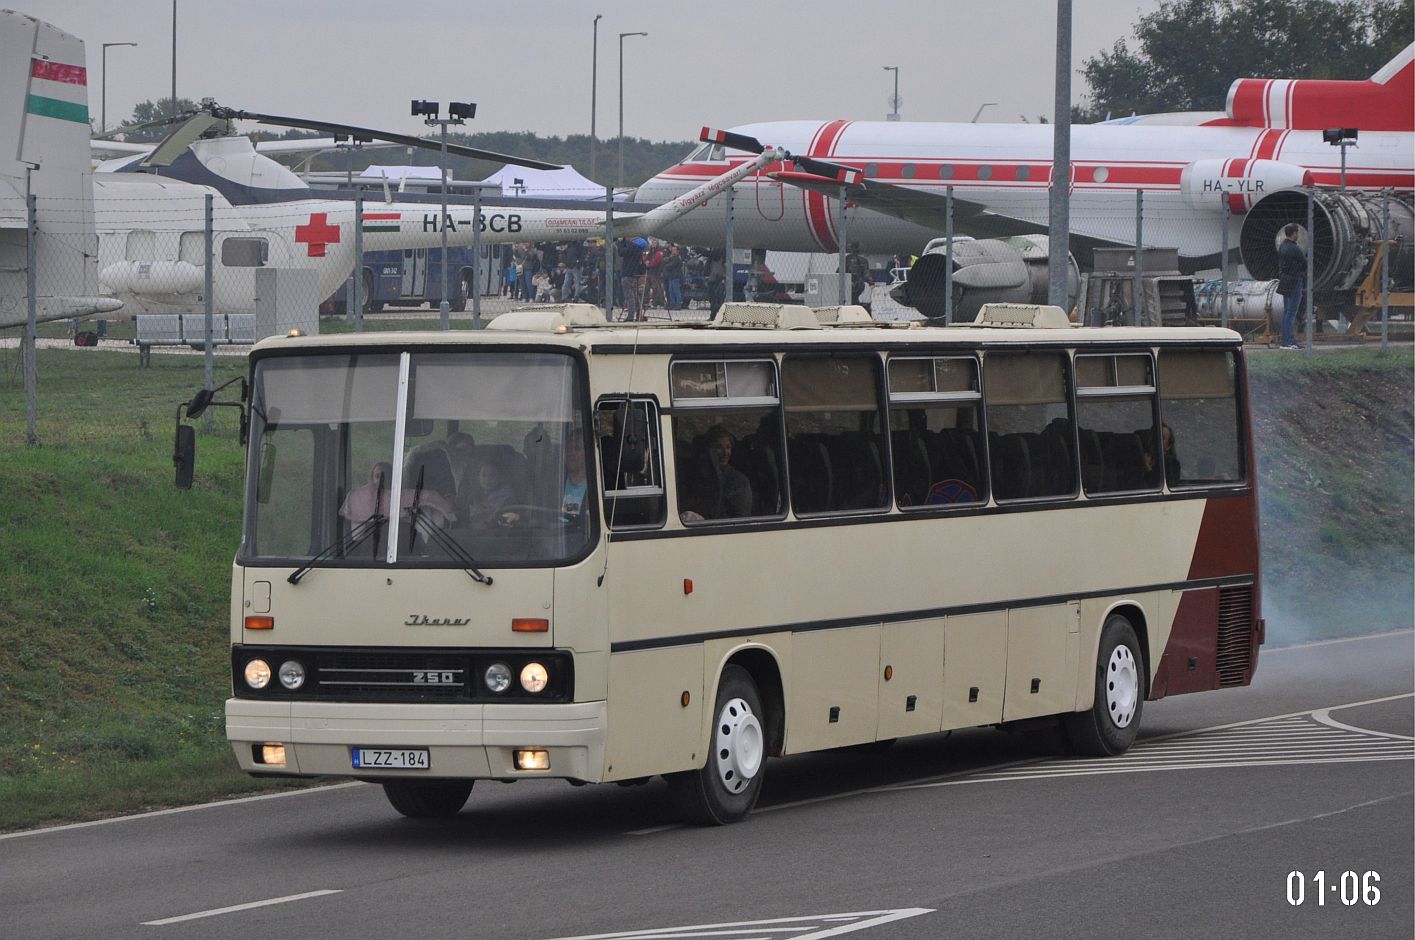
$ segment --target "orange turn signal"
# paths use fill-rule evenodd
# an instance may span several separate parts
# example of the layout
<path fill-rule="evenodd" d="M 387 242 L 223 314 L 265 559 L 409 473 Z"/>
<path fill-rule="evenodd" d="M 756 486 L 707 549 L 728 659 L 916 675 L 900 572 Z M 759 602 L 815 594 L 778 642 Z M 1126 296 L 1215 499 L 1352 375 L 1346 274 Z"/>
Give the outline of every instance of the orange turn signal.
<path fill-rule="evenodd" d="M 694 587 L 692 579 L 684 578 L 683 581 L 683 591 L 684 595 L 689 595 L 693 593 Z"/>
<path fill-rule="evenodd" d="M 513 618 L 512 625 L 513 632 L 526 633 L 539 633 L 548 632 L 549 626 L 548 620 L 543 618 Z"/>
<path fill-rule="evenodd" d="M 274 620 L 272 616 L 265 616 L 249 615 L 244 618 L 244 625 L 247 630 L 270 630 L 274 628 Z"/>

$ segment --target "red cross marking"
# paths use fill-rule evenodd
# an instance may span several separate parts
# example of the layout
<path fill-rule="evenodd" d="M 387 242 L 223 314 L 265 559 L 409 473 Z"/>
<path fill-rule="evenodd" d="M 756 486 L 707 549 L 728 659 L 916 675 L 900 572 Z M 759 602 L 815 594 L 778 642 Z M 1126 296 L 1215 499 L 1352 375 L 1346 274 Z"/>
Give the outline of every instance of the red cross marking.
<path fill-rule="evenodd" d="M 308 257 L 325 257 L 327 244 L 338 243 L 340 239 L 340 228 L 336 225 L 328 224 L 326 212 L 311 213 L 308 224 L 296 226 L 294 240 L 298 243 L 308 243 Z"/>

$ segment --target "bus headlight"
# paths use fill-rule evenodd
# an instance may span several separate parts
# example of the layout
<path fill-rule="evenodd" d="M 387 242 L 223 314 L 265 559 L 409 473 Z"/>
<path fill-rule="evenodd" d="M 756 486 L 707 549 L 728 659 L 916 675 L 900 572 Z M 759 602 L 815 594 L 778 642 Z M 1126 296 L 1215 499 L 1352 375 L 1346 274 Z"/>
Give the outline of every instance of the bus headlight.
<path fill-rule="evenodd" d="M 484 675 L 485 684 L 490 691 L 498 694 L 504 692 L 509 688 L 511 681 L 511 674 L 510 667 L 504 663 L 495 663 L 488 667 Z"/>
<path fill-rule="evenodd" d="M 279 682 L 288 690 L 294 691 L 302 686 L 306 677 L 305 667 L 298 660 L 287 660 L 281 666 L 278 673 Z"/>
<path fill-rule="evenodd" d="M 530 662 L 522 669 L 520 675 L 520 684 L 525 691 L 532 694 L 537 694 L 544 690 L 548 682 L 548 673 L 544 665 L 538 662 Z"/>
<path fill-rule="evenodd" d="M 267 662 L 261 659 L 252 659 L 244 666 L 244 678 L 247 685 L 254 690 L 264 689 L 269 683 L 271 679 L 271 670 Z"/>

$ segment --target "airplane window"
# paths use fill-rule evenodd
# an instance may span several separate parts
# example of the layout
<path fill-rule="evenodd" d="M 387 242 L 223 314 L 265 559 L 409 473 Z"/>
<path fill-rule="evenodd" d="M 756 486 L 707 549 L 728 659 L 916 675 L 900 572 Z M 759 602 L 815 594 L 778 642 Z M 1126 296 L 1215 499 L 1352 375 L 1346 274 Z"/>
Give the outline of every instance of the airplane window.
<path fill-rule="evenodd" d="M 977 174 L 977 178 L 981 180 L 986 180 L 991 178 L 992 174 L 992 167 L 985 165 L 978 167 Z"/>
<path fill-rule="evenodd" d="M 950 164 L 942 164 L 939 169 L 939 175 L 940 179 L 951 179 L 954 175 L 954 167 Z"/>
<path fill-rule="evenodd" d="M 871 178 L 876 178 L 879 176 L 880 170 L 878 163 L 868 163 L 865 168 L 865 176 Z"/>
<path fill-rule="evenodd" d="M 1108 168 L 1101 166 L 1103 167 L 1096 167 L 1093 171 L 1093 178 L 1096 183 L 1104 183 L 1107 181 L 1109 174 Z"/>
<path fill-rule="evenodd" d="M 707 160 L 713 145 L 709 143 L 705 143 L 690 153 L 684 160 L 684 162 L 703 162 Z"/>
<path fill-rule="evenodd" d="M 1016 172 L 1015 176 L 1018 181 L 1028 180 L 1031 174 L 1030 167 L 1025 165 L 1020 165 L 1016 168 Z"/>
<path fill-rule="evenodd" d="M 905 164 L 901 170 L 901 177 L 908 179 L 914 178 L 916 172 L 916 168 L 914 164 Z"/>
<path fill-rule="evenodd" d="M 225 267 L 259 267 L 264 265 L 268 258 L 268 242 L 263 238 L 228 237 L 221 244 L 221 262 Z"/>
<path fill-rule="evenodd" d="M 722 162 L 726 160 L 726 154 L 725 149 L 722 145 L 716 144 L 712 144 L 707 159 L 712 162 Z"/>
<path fill-rule="evenodd" d="M 199 267 L 204 265 L 205 245 L 205 231 L 189 231 L 181 233 L 179 241 L 179 260 Z"/>
<path fill-rule="evenodd" d="M 125 245 L 125 260 L 134 261 L 151 261 L 156 260 L 156 247 L 157 237 L 155 232 L 151 230 L 134 229 L 128 233 Z"/>

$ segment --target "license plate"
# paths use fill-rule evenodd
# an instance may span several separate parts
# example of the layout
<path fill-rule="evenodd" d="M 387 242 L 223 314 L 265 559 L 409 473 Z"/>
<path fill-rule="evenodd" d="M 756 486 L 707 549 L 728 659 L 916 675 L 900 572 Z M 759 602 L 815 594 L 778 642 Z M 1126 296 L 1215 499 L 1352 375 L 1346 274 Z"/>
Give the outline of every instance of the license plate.
<path fill-rule="evenodd" d="M 354 769 L 382 769 L 425 770 L 430 768 L 429 753 L 428 749 L 402 749 L 356 748 L 352 752 L 352 765 Z"/>

